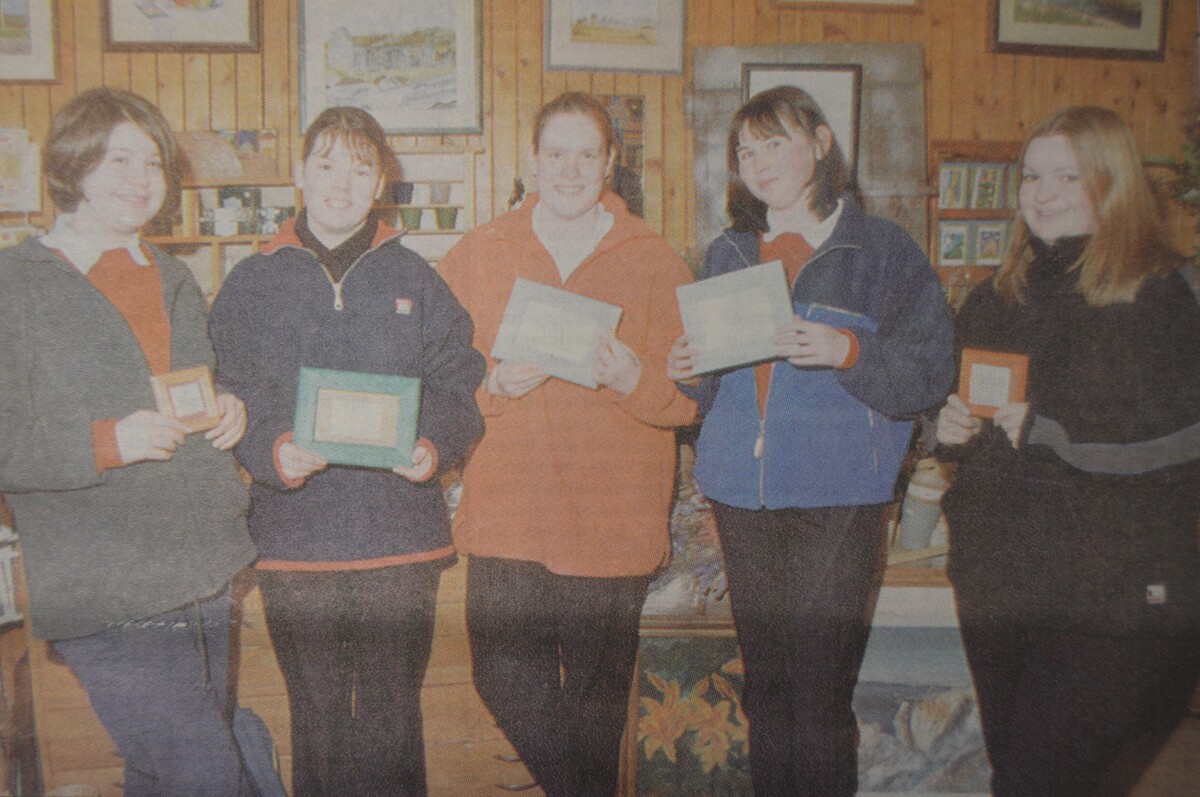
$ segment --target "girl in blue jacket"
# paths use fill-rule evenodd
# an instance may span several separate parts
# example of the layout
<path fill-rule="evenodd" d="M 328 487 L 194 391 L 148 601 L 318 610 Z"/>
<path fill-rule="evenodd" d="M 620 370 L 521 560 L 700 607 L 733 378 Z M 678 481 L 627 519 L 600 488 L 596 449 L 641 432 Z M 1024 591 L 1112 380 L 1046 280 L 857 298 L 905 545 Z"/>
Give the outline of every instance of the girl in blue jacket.
<path fill-rule="evenodd" d="M 953 334 L 939 284 L 923 252 L 896 224 L 864 214 L 847 191 L 851 173 L 822 110 L 805 91 L 785 85 L 756 94 L 736 113 L 728 132 L 727 210 L 733 225 L 708 247 L 701 278 L 713 277 L 764 262 L 781 260 L 789 282 L 795 317 L 776 335 L 776 359 L 695 378 L 698 353 L 685 335 L 676 342 L 668 362 L 669 374 L 698 404 L 704 418 L 697 445 L 695 475 L 714 512 L 725 559 L 733 613 L 746 674 L 742 701 L 748 718 L 751 771 L 756 797 L 853 796 L 857 786 L 857 726 L 851 703 L 884 566 L 883 507 L 890 499 L 916 416 L 944 400 L 953 378 Z"/>

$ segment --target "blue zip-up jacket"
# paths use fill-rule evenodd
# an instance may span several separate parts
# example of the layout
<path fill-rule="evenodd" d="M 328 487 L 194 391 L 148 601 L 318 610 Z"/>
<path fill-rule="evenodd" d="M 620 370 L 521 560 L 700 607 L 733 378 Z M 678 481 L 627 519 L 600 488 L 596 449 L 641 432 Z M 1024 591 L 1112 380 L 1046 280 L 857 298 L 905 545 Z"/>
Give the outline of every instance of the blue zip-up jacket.
<path fill-rule="evenodd" d="M 274 455 L 276 441 L 293 428 L 298 373 L 301 366 L 421 378 L 422 393 L 417 436 L 433 443 L 440 473 L 460 462 L 482 431 L 482 419 L 473 396 L 484 375 L 484 360 L 472 347 L 473 323 L 439 275 L 417 254 L 400 243 L 400 234 L 381 223 L 372 247 L 334 284 L 313 253 L 301 246 L 290 220 L 262 251 L 241 261 L 225 280 L 210 312 L 209 329 L 217 355 L 218 378 L 246 402 L 249 427 L 234 453 L 252 477 L 250 531 L 264 561 L 288 563 L 399 564 L 452 555 L 447 509 L 437 477 L 415 484 L 389 471 L 332 465 L 292 490 L 277 471 Z"/>
<path fill-rule="evenodd" d="M 708 375 L 697 386 L 680 388 L 696 400 L 704 419 L 696 450 L 695 476 L 706 498 L 749 510 L 874 504 L 891 500 L 900 463 L 910 442 L 912 419 L 945 399 L 954 378 L 953 331 L 939 282 L 918 245 L 895 223 L 865 214 L 848 195 L 832 235 L 805 263 L 790 289 L 797 315 L 853 331 L 859 342 L 858 358 L 849 369 L 798 368 L 781 359 L 774 364 L 763 417 L 758 411 L 753 365 Z M 701 278 L 721 275 L 759 263 L 758 234 L 727 229 L 707 250 Z"/>

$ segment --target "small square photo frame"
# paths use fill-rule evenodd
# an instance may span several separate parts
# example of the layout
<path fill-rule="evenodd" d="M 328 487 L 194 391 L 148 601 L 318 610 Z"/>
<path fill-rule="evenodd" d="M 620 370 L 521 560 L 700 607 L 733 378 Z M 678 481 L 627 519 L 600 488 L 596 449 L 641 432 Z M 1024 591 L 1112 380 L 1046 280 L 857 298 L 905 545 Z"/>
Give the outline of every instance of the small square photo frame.
<path fill-rule="evenodd" d="M 196 366 L 150 377 L 158 411 L 185 424 L 191 433 L 206 431 L 216 426 L 220 420 L 211 372 L 207 366 Z"/>
<path fill-rule="evenodd" d="M 391 469 L 398 465 L 411 466 L 420 406 L 420 382 L 419 378 L 302 367 L 299 372 L 293 433 L 293 444 L 322 455 L 332 463 L 370 468 Z"/>
<path fill-rule="evenodd" d="M 974 416 L 991 418 L 1000 406 L 1010 403 L 1024 401 L 1026 389 L 1029 359 L 1026 355 L 969 348 L 964 348 L 961 357 L 958 394 Z"/>
<path fill-rule="evenodd" d="M 939 222 L 937 234 L 937 257 L 938 265 L 944 266 L 957 265 L 966 265 L 968 257 L 969 240 L 969 224 L 965 222 Z"/>

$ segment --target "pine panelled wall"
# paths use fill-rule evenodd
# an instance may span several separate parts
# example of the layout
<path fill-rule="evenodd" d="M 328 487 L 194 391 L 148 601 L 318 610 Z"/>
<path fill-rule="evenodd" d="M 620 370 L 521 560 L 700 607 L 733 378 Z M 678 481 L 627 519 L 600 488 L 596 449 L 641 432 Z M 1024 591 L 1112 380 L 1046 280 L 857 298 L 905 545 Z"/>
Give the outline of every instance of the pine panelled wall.
<path fill-rule="evenodd" d="M 824 42 L 921 42 L 925 48 L 927 132 L 930 139 L 1020 140 L 1029 126 L 1056 107 L 1085 102 L 1113 108 L 1132 125 L 1141 150 L 1148 155 L 1177 155 L 1189 104 L 1195 94 L 1196 6 L 1188 0 L 1168 2 L 1166 56 L 1163 62 L 998 54 L 986 52 L 988 4 L 985 0 L 920 0 L 917 10 L 813 10 L 779 7 L 770 0 L 687 0 L 686 47 Z M 78 91 L 101 85 L 130 89 L 156 102 L 177 130 L 276 128 L 279 132 L 278 160 L 284 171 L 296 148 L 297 9 L 294 0 L 264 0 L 261 53 L 118 53 L 102 51 L 100 0 L 57 0 L 60 81 L 56 84 L 0 85 L 0 127 L 25 127 L 38 142 L 44 138 L 53 112 Z M 686 77 L 617 73 L 544 71 L 542 64 L 543 3 L 539 0 L 483 0 L 484 134 L 477 136 L 402 138 L 395 143 L 410 149 L 444 142 L 478 148 L 476 184 L 478 216 L 483 221 L 505 210 L 516 175 L 531 186 L 529 141 L 533 117 L 541 103 L 566 89 L 645 96 L 644 163 L 645 219 L 683 253 L 707 242 L 693 240 L 690 138 L 685 115 Z"/>

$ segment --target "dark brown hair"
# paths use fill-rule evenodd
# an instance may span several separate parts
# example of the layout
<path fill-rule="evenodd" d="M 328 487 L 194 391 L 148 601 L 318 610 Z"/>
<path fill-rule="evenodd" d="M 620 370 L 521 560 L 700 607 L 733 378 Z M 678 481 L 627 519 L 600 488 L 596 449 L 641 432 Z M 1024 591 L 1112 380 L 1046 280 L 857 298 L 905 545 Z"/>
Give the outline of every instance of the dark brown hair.
<path fill-rule="evenodd" d="M 156 143 L 160 156 L 166 188 L 163 204 L 156 218 L 168 216 L 178 207 L 182 169 L 181 156 L 178 151 L 168 123 L 159 109 L 141 96 L 125 91 L 108 88 L 96 88 L 81 93 L 67 102 L 53 117 L 43 153 L 43 169 L 51 199 L 61 212 L 74 212 L 83 198 L 81 183 L 103 160 L 113 129 L 127 122 L 134 124 Z"/>
<path fill-rule="evenodd" d="M 736 113 L 728 129 L 727 140 L 727 166 L 726 209 L 734 229 L 751 232 L 767 232 L 766 205 L 752 194 L 740 177 L 737 153 L 743 128 L 747 128 L 757 136 L 765 138 L 777 135 L 791 137 L 785 122 L 816 140 L 818 127 L 830 128 L 826 117 L 816 102 L 807 92 L 792 86 L 777 86 L 754 95 Z M 825 219 L 832 213 L 851 180 L 845 157 L 836 139 L 831 136 L 829 149 L 816 163 L 811 180 L 812 190 L 809 200 L 809 210 L 819 219 Z"/>
<path fill-rule="evenodd" d="M 314 152 L 319 155 L 327 154 L 338 142 L 342 143 L 356 159 L 379 169 L 385 184 L 400 179 L 399 166 L 393 151 L 388 143 L 386 133 L 372 115 L 362 109 L 346 106 L 336 106 L 323 110 L 309 126 L 304 136 L 302 147 L 302 161 L 306 161 Z"/>
<path fill-rule="evenodd" d="M 1073 267 L 1079 271 L 1078 288 L 1090 306 L 1103 306 L 1132 301 L 1146 276 L 1156 273 L 1167 273 L 1182 264 L 1182 256 L 1174 249 L 1163 221 L 1164 208 L 1147 177 L 1128 126 L 1114 111 L 1096 106 L 1072 106 L 1053 113 L 1032 129 L 1022 149 L 1021 162 L 1032 140 L 1062 135 L 1070 146 L 1079 167 L 1079 175 L 1094 210 L 1097 227 Z M 1032 261 L 1031 232 L 1018 209 L 1004 261 L 995 277 L 996 292 L 1007 302 L 1022 301 L 1028 268 Z"/>
<path fill-rule="evenodd" d="M 542 106 L 535 118 L 532 140 L 533 150 L 536 155 L 539 149 L 540 139 L 546 126 L 554 116 L 576 113 L 584 116 L 591 120 L 601 135 L 602 144 L 606 157 L 610 159 L 615 155 L 618 144 L 618 137 L 611 118 L 602 103 L 592 95 L 579 92 L 565 92 Z"/>

